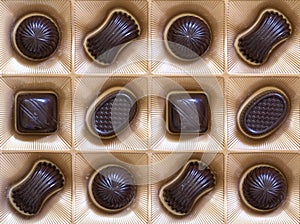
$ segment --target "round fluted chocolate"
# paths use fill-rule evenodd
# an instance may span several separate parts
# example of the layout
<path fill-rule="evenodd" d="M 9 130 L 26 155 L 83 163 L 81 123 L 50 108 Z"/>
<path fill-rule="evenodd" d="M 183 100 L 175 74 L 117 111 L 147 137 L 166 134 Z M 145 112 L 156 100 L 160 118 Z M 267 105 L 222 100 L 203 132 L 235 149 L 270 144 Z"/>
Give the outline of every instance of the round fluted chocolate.
<path fill-rule="evenodd" d="M 287 194 L 287 183 L 285 177 L 276 169 L 269 166 L 259 166 L 249 171 L 244 180 L 242 186 L 242 193 L 246 201 L 252 208 L 263 211 L 268 211 L 276 209 L 285 199 Z"/>
<path fill-rule="evenodd" d="M 134 183 L 134 179 L 131 173 L 130 173 L 125 169 L 121 167 L 112 165 L 99 170 L 96 175 L 92 178 L 90 188 L 90 194 L 97 204 L 95 204 L 99 207 L 112 212 L 121 210 L 129 206 L 135 197 L 136 193 L 136 187 Z"/>
<path fill-rule="evenodd" d="M 169 50 L 176 57 L 183 60 L 195 60 L 206 52 L 211 42 L 211 33 L 210 29 L 208 25 L 204 20 L 199 17 L 190 15 L 186 15 L 178 18 L 170 24 L 170 25 L 165 36 L 167 46 Z"/>
<path fill-rule="evenodd" d="M 40 15 L 32 15 L 32 16 L 21 18 L 16 28 L 14 33 L 15 43 L 17 49 L 22 56 L 28 59 L 35 60 L 44 60 L 51 56 L 56 50 L 58 46 L 59 42 L 59 31 L 58 27 L 53 20 L 46 16 Z"/>

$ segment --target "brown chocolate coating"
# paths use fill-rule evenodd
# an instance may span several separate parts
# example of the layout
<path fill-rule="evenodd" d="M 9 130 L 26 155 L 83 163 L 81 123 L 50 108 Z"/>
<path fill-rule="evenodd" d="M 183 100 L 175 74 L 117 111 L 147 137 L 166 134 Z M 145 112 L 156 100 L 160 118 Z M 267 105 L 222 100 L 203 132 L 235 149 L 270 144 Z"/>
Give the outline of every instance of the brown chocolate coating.
<path fill-rule="evenodd" d="M 209 103 L 207 97 L 204 93 L 198 92 L 200 93 L 186 92 L 178 93 L 174 92 L 168 96 L 167 105 L 168 103 L 167 110 L 167 125 L 168 125 L 167 129 L 171 134 L 190 133 L 197 133 L 201 134 L 205 133 L 209 129 L 210 117 L 210 112 Z"/>
<path fill-rule="evenodd" d="M 260 65 L 266 62 L 269 55 L 274 48 L 285 40 L 291 36 L 292 31 L 291 26 L 289 22 L 285 16 L 280 12 L 276 10 L 269 9 L 264 11 L 260 16 L 256 22 L 256 25 L 253 26 L 237 38 L 236 43 L 236 48 L 241 57 L 247 62 L 253 65 Z"/>
<path fill-rule="evenodd" d="M 16 95 L 15 106 L 15 125 L 16 131 L 20 134 L 50 134 L 56 131 L 58 124 L 58 102 L 57 97 L 54 93 L 50 92 L 22 92 Z"/>
<path fill-rule="evenodd" d="M 286 199 L 287 193 L 287 183 L 285 178 L 278 170 L 271 167 L 262 165 L 250 170 L 243 181 L 242 186 L 242 193 L 247 203 L 252 208 L 262 211 L 270 211 L 275 209 L 282 204 L 282 202 Z"/>

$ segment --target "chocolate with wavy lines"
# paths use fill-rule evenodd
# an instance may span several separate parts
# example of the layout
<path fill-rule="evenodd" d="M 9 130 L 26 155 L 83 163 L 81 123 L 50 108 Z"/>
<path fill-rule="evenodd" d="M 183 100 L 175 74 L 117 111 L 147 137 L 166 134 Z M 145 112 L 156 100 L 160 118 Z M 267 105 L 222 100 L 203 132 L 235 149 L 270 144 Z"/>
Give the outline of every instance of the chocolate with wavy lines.
<path fill-rule="evenodd" d="M 239 56 L 245 61 L 249 64 L 257 66 L 264 64 L 267 60 L 272 51 L 280 44 L 290 37 L 292 33 L 292 28 L 291 24 L 285 15 L 279 11 L 274 9 L 265 9 L 259 16 L 256 21 L 252 26 L 242 33 L 238 35 L 235 41 L 235 48 Z"/>
<path fill-rule="evenodd" d="M 194 14 L 187 13 L 185 14 L 181 14 L 173 18 L 166 26 L 164 33 L 164 42 L 167 49 L 172 55 L 178 59 L 185 61 L 189 61 L 196 60 L 205 53 L 208 49 L 211 43 L 211 32 L 210 28 L 208 24 L 204 19 L 199 16 Z"/>
<path fill-rule="evenodd" d="M 256 211 L 261 212 L 268 212 L 272 211 L 276 209 L 283 203 L 287 196 L 287 183 L 286 179 L 282 173 L 276 168 L 270 165 L 266 164 L 260 164 L 252 167 L 245 172 L 242 177 L 240 183 L 240 194 L 243 201 L 248 207 Z"/>
<path fill-rule="evenodd" d="M 90 33 L 85 37 L 84 44 L 84 48 L 87 54 L 91 59 L 99 64 L 104 66 L 111 65 L 116 59 L 121 50 L 125 47 L 131 42 L 136 39 L 140 36 L 141 29 L 139 24 L 132 14 L 122 9 L 114 9 L 109 15 L 102 25 L 98 28 Z"/>
<path fill-rule="evenodd" d="M 178 175 L 172 180 L 161 187 L 159 194 L 159 198 L 163 206 L 172 214 L 178 216 L 184 216 L 190 213 L 193 207 L 198 200 L 204 195 L 211 191 L 214 187 L 216 183 L 215 177 L 209 167 L 204 163 L 198 160 L 190 160 L 182 169 Z"/>
<path fill-rule="evenodd" d="M 64 187 L 65 183 L 65 179 L 63 174 L 59 168 L 55 164 L 50 161 L 46 160 L 38 160 L 33 166 L 31 170 L 23 179 L 19 181 L 13 186 L 11 188 L 9 192 L 9 200 L 12 206 L 21 214 L 27 216 L 32 216 L 37 215 L 42 208 L 43 204 L 53 195 L 59 191 Z"/>
<path fill-rule="evenodd" d="M 58 45 L 60 41 L 60 33 L 59 28 L 55 21 L 50 17 L 46 15 L 39 13 L 31 13 L 19 19 L 14 27 L 12 36 L 13 40 L 13 44 L 15 48 L 21 56 L 29 60 L 34 61 L 42 61 L 47 59 L 54 54 L 57 49 Z"/>

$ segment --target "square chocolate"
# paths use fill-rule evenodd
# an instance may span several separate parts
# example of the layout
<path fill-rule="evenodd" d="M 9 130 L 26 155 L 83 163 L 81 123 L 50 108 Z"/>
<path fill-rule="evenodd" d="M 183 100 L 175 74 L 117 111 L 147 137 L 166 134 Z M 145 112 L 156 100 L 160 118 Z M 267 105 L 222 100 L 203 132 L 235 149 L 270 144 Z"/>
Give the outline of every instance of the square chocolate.
<path fill-rule="evenodd" d="M 21 91 L 16 94 L 15 99 L 15 129 L 17 133 L 22 134 L 49 134 L 53 133 L 57 130 L 58 118 L 58 103 L 57 96 L 54 92 L 48 91 Z"/>
<path fill-rule="evenodd" d="M 175 92 L 168 93 L 166 104 L 166 125 L 167 131 L 171 134 L 185 134 L 194 133 L 203 134 L 208 131 L 209 127 L 210 119 L 210 111 L 209 104 L 207 96 L 204 92 L 200 91 L 179 91 Z"/>

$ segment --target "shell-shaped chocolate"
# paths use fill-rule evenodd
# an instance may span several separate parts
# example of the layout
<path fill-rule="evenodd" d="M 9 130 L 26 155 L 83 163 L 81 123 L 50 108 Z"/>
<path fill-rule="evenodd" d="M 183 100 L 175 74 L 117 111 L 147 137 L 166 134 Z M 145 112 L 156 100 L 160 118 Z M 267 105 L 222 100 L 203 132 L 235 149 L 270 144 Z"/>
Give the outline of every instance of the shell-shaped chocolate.
<path fill-rule="evenodd" d="M 273 167 L 268 165 L 258 165 L 253 167 L 247 171 L 242 179 L 240 187 L 240 193 L 246 205 L 252 209 L 259 211 L 266 212 L 271 211 L 279 207 L 283 202 L 286 198 L 287 194 L 287 182 L 285 178 L 280 171 Z"/>
<path fill-rule="evenodd" d="M 292 30 L 291 24 L 285 16 L 280 12 L 276 10 L 272 9 L 267 9 L 262 12 L 259 17 L 254 24 L 248 29 L 244 32 L 238 36 L 235 42 L 235 46 L 236 50 L 243 60 L 252 65 L 260 65 L 266 62 L 272 50 L 281 43 L 291 36 Z"/>
<path fill-rule="evenodd" d="M 265 87 L 257 91 L 246 100 L 242 105 L 239 110 L 237 118 L 238 127 L 242 133 L 251 138 L 256 139 L 267 137 L 279 128 L 288 116 L 290 109 L 290 104 L 288 96 L 281 90 L 277 88 L 273 87 Z"/>
<path fill-rule="evenodd" d="M 202 162 L 197 160 L 191 160 L 186 164 L 178 175 L 172 180 L 163 186 L 160 190 L 159 197 L 161 202 L 166 209 L 170 212 L 175 215 L 182 216 L 186 215 L 190 213 L 195 203 L 205 194 L 212 190 L 215 185 L 215 178 L 213 174 L 208 166 Z"/>
<path fill-rule="evenodd" d="M 90 132 L 97 136 L 101 138 L 108 139 L 114 137 L 128 127 L 130 123 L 134 118 L 137 112 L 137 101 L 135 95 L 130 91 L 124 88 L 120 87 L 115 87 L 110 89 L 109 89 L 100 95 L 93 103 L 88 110 L 86 118 L 86 123 Z"/>
<path fill-rule="evenodd" d="M 13 36 L 13 42 L 16 49 L 21 55 L 27 59 L 35 61 L 39 61 L 44 60 L 50 57 L 56 50 L 58 46 L 60 36 L 59 29 L 57 25 L 54 20 L 47 16 L 42 14 L 29 14 L 19 20 L 16 25 L 14 29 Z"/>
<path fill-rule="evenodd" d="M 195 60 L 205 53 L 209 47 L 211 42 L 211 33 L 210 28 L 207 22 L 199 16 L 191 14 L 183 14 L 174 18 L 170 21 L 166 27 L 164 35 L 164 39 L 166 47 L 171 54 L 177 58 L 181 60 Z"/>
<path fill-rule="evenodd" d="M 140 27 L 137 21 L 129 12 L 122 10 L 118 9 L 111 12 L 105 22 L 98 28 L 87 35 L 84 42 L 84 47 L 86 52 L 92 60 L 102 65 L 109 65 L 113 63 L 122 49 L 135 39 L 140 36 Z"/>
<path fill-rule="evenodd" d="M 129 206 L 133 201 L 136 195 L 136 187 L 134 178 L 132 174 L 127 170 L 120 166 L 114 165 L 109 165 L 103 167 L 99 169 L 94 173 L 90 179 L 89 186 L 89 193 L 90 197 L 96 206 L 101 209 L 105 211 L 112 212 L 117 212 L 122 210 Z"/>
<path fill-rule="evenodd" d="M 26 177 L 21 180 L 10 189 L 9 195 L 9 199 L 12 206 L 20 213 L 27 216 L 32 216 L 37 214 L 41 209 L 43 205 L 51 195 L 52 196 L 63 188 L 65 183 L 63 174 L 57 166 L 51 162 L 46 160 L 41 160 L 36 162 L 31 170 Z"/>

